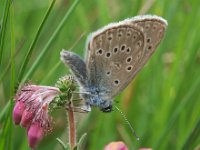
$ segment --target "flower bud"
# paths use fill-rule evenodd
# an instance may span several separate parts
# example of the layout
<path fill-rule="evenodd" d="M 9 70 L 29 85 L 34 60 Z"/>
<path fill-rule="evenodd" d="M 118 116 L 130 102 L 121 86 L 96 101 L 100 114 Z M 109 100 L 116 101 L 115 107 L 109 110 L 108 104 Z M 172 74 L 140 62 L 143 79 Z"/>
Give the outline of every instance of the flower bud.
<path fill-rule="evenodd" d="M 54 99 L 56 97 L 61 93 L 59 89 L 55 87 L 45 86 L 41 86 L 29 84 L 25 84 L 20 90 L 19 89 L 15 97 L 16 104 L 13 111 L 13 119 L 16 125 L 17 124 L 21 123 L 21 126 L 27 128 L 27 133 L 29 145 L 32 148 L 36 148 L 36 147 L 43 138 L 45 134 L 51 130 L 51 118 L 49 115 L 49 105 Z"/>
<path fill-rule="evenodd" d="M 25 109 L 25 105 L 24 102 L 20 101 L 17 101 L 13 110 L 13 119 L 15 124 L 18 125 L 20 123 L 22 116 L 23 113 Z"/>
<path fill-rule="evenodd" d="M 127 146 L 122 142 L 120 141 L 116 142 L 112 142 L 107 145 L 106 146 L 104 149 L 105 150 L 128 150 Z"/>
<path fill-rule="evenodd" d="M 22 127 L 28 127 L 32 121 L 32 120 L 34 117 L 34 112 L 29 110 L 30 111 L 26 110 L 23 112 L 22 118 L 20 124 Z"/>
<path fill-rule="evenodd" d="M 29 145 L 31 148 L 35 148 L 42 139 L 44 135 L 44 132 L 42 127 L 41 127 L 39 122 L 37 122 L 33 124 L 32 123 L 29 129 L 28 130 L 28 141 Z"/>

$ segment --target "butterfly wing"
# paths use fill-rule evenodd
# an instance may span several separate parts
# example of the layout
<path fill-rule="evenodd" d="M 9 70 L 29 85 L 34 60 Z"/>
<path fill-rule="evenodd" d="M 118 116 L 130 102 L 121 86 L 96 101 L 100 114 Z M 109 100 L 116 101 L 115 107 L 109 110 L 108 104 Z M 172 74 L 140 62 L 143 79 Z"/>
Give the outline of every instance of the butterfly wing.
<path fill-rule="evenodd" d="M 62 50 L 60 54 L 61 55 L 61 59 L 65 65 L 69 66 L 71 70 L 75 76 L 77 80 L 82 87 L 86 87 L 88 83 L 87 84 L 88 78 L 87 80 L 86 66 L 85 62 L 77 55 L 74 53 L 69 51 L 63 50 Z"/>
<path fill-rule="evenodd" d="M 148 60 L 150 57 L 154 52 L 161 41 L 163 39 L 164 35 L 167 25 L 167 21 L 160 17 L 153 15 L 146 15 L 142 16 L 138 16 L 133 18 L 132 21 L 130 20 L 132 24 L 139 26 L 141 28 L 142 28 L 145 38 L 145 46 L 144 48 L 145 52 L 143 58 L 142 64 L 144 65 Z"/>
<path fill-rule="evenodd" d="M 98 89 L 100 95 L 103 99 L 108 100 L 113 98 L 127 86 L 137 73 L 144 65 L 153 53 L 163 37 L 166 26 L 166 22 L 159 17 L 151 16 L 142 16 L 134 18 L 125 20 L 118 23 L 114 23 L 107 26 L 95 32 L 89 37 L 88 44 L 88 48 L 86 64 L 88 75 L 90 85 Z M 148 28 L 145 27 L 148 26 Z"/>

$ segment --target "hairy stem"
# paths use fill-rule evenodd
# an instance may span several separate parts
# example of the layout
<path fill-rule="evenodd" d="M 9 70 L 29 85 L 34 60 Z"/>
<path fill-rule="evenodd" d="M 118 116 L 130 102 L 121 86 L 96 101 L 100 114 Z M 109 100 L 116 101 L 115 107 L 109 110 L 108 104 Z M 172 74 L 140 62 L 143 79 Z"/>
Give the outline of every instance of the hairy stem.
<path fill-rule="evenodd" d="M 71 104 L 69 104 L 67 112 L 69 114 L 67 115 L 68 117 L 69 134 L 69 145 L 71 150 L 73 150 L 73 149 L 76 145 L 76 129 L 75 118 L 74 113 L 72 109 Z"/>

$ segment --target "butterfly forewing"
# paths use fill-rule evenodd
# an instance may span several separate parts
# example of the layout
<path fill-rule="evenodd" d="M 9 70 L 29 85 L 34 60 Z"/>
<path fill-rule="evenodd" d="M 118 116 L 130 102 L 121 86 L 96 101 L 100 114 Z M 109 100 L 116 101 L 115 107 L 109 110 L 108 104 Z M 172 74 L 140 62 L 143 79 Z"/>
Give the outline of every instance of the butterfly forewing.
<path fill-rule="evenodd" d="M 94 35 L 89 44 L 89 49 L 88 53 L 87 66 L 89 77 L 91 81 L 91 85 L 92 85 L 98 88 L 100 96 L 104 99 L 111 99 L 127 86 L 127 85 L 137 72 L 135 72 L 137 66 L 141 60 L 143 52 L 144 46 L 144 36 L 140 28 L 135 26 L 131 24 L 127 24 L 121 25 L 120 24 L 110 28 L 106 29 L 96 35 Z"/>
<path fill-rule="evenodd" d="M 141 16 L 139 16 L 134 18 L 133 17 L 132 24 L 139 26 L 141 28 L 142 28 L 145 38 L 145 43 L 144 52 L 145 52 L 143 56 L 142 63 L 143 64 L 145 64 L 156 49 L 160 42 L 163 38 L 166 28 L 167 24 L 166 20 L 165 20 L 162 18 L 157 16 L 153 16 L 148 15 L 139 17 Z"/>
<path fill-rule="evenodd" d="M 158 17 L 150 16 L 152 17 L 146 16 L 147 17 L 137 18 L 127 19 L 127 20 L 109 25 L 92 34 L 89 39 L 88 46 L 87 58 L 86 62 L 89 81 L 91 86 L 97 88 L 101 97 L 108 100 L 113 98 L 123 90 L 130 82 L 147 61 L 155 50 L 158 45 L 163 37 L 166 23 Z"/>

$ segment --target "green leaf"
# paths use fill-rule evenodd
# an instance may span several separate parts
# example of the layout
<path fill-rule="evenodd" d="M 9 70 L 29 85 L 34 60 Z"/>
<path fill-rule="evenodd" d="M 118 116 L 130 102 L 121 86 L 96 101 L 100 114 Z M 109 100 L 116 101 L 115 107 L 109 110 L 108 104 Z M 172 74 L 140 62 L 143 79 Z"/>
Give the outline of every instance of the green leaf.
<path fill-rule="evenodd" d="M 56 138 L 56 139 L 59 143 L 63 149 L 64 150 L 69 150 L 69 145 L 64 143 L 60 138 Z"/>
<path fill-rule="evenodd" d="M 87 135 L 87 133 L 84 133 L 79 140 L 77 146 L 77 150 L 84 150 L 84 146 L 83 148 L 84 144 L 84 141 Z"/>
<path fill-rule="evenodd" d="M 42 30 L 44 27 L 44 25 L 49 17 L 49 16 L 56 1 L 57 0 L 52 0 L 52 2 L 49 8 L 46 13 L 44 18 L 43 19 L 41 23 L 34 39 L 29 49 L 27 54 L 21 67 L 18 79 L 19 84 L 20 82 L 21 81 L 27 66 L 33 51 L 35 47 L 40 35 Z"/>

